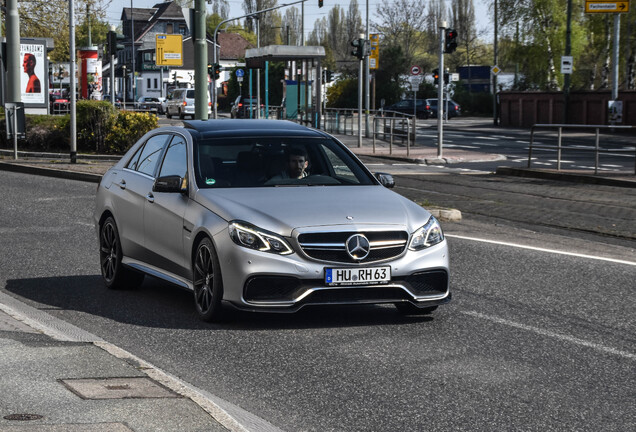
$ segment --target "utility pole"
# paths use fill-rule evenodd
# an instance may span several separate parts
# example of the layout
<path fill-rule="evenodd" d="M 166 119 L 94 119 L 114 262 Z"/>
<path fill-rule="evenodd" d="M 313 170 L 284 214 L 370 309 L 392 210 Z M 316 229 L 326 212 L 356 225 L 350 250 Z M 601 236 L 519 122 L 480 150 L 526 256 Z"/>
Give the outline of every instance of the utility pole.
<path fill-rule="evenodd" d="M 566 33 L 565 56 L 571 56 L 571 24 L 572 4 L 572 0 L 568 0 L 567 7 L 567 16 Z M 569 101 L 570 79 L 570 75 L 568 72 L 564 77 L 564 112 L 563 123 L 568 124 L 569 122 Z"/>
<path fill-rule="evenodd" d="M 21 102 L 20 81 L 21 83 L 20 52 L 20 36 L 18 6 L 18 0 L 7 0 L 6 5 L 6 37 L 7 41 L 6 52 L 7 82 L 5 100 L 6 102 L 17 103 Z"/>
<path fill-rule="evenodd" d="M 208 98 L 207 94 L 208 80 L 207 63 L 208 65 L 206 34 L 206 11 L 205 0 L 195 0 L 195 24 L 194 47 L 195 71 L 195 119 L 203 120 L 208 118 Z M 216 87 L 216 82 L 214 82 L 212 87 Z M 216 45 L 213 49 L 216 50 Z"/>
<path fill-rule="evenodd" d="M 364 74 L 365 82 L 365 137 L 369 138 L 370 132 L 369 124 L 370 92 L 369 78 L 370 74 L 369 57 L 370 56 L 366 55 L 364 65 L 365 63 L 365 76 Z M 366 0 L 366 20 L 365 43 L 365 50 L 368 46 L 369 42 L 369 0 Z"/>
<path fill-rule="evenodd" d="M 497 42 L 498 36 L 498 0 L 494 0 L 494 41 L 493 45 L 494 51 L 494 66 L 497 66 L 498 60 Z M 493 122 L 494 126 L 498 126 L 498 119 L 497 86 L 497 74 L 493 74 L 492 80 L 493 84 Z"/>
<path fill-rule="evenodd" d="M 132 73 L 131 77 L 132 81 L 132 85 L 131 89 L 132 91 L 133 105 L 136 100 L 136 89 L 135 66 L 135 38 L 134 23 L 134 19 L 133 0 L 131 0 L 131 39 L 132 61 Z M 125 95 L 124 97 L 124 108 L 125 106 Z"/>
<path fill-rule="evenodd" d="M 620 13 L 614 13 L 614 35 L 613 58 L 612 83 L 612 100 L 618 100 L 619 71 L 619 57 L 620 23 Z"/>
<path fill-rule="evenodd" d="M 76 64 L 75 49 L 75 32 L 74 9 L 74 0 L 69 0 L 69 43 L 70 65 L 70 138 L 71 142 L 70 157 L 71 164 L 77 163 L 77 130 L 76 107 L 76 87 L 75 68 Z"/>
<path fill-rule="evenodd" d="M 18 132 L 17 121 L 18 105 L 21 101 L 20 84 L 20 36 L 19 25 L 18 4 L 18 0 L 7 0 L 6 5 L 6 41 L 7 39 L 6 54 L 7 80 L 9 84 L 6 87 L 5 102 L 13 103 L 13 125 L 14 159 L 18 160 L 17 139 Z"/>

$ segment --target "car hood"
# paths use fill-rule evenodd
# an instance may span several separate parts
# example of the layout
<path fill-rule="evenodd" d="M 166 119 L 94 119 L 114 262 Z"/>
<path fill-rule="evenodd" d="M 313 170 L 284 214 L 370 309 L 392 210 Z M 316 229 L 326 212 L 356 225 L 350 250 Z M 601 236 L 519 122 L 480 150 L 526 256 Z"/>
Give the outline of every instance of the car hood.
<path fill-rule="evenodd" d="M 347 225 L 354 229 L 360 226 L 385 226 L 389 225 L 412 232 L 427 222 L 430 217 L 430 213 L 411 201 L 381 186 L 308 186 L 302 187 L 203 189 L 198 191 L 194 200 L 226 220 L 242 220 L 283 236 L 290 236 L 295 228 Z"/>

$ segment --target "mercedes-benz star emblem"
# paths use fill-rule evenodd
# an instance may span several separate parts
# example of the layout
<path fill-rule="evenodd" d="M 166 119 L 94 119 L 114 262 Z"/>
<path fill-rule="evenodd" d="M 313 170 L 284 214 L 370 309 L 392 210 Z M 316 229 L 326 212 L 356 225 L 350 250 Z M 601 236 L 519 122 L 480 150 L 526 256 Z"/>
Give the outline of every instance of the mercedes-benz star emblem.
<path fill-rule="evenodd" d="M 358 260 L 362 260 L 367 257 L 370 251 L 370 244 L 368 239 L 364 235 L 360 234 L 355 234 L 347 239 L 346 244 L 346 249 L 348 253 L 353 259 Z"/>

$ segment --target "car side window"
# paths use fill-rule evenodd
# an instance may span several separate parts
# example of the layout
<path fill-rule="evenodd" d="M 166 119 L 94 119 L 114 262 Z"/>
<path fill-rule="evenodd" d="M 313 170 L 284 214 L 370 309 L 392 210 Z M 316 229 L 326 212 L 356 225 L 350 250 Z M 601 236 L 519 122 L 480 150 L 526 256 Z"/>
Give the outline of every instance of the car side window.
<path fill-rule="evenodd" d="M 168 135 L 164 134 L 160 134 L 152 137 L 148 140 L 142 150 L 136 166 L 136 170 L 149 176 L 153 176 L 163 149 L 163 146 L 167 139 Z"/>
<path fill-rule="evenodd" d="M 143 150 L 144 146 L 142 145 L 135 153 L 126 166 L 126 168 L 133 170 L 137 170 L 137 168 L 139 157 Z"/>
<path fill-rule="evenodd" d="M 185 177 L 187 169 L 187 164 L 186 141 L 182 136 L 176 135 L 172 139 L 172 140 L 168 145 L 160 171 L 159 177 L 176 175 L 182 178 Z"/>

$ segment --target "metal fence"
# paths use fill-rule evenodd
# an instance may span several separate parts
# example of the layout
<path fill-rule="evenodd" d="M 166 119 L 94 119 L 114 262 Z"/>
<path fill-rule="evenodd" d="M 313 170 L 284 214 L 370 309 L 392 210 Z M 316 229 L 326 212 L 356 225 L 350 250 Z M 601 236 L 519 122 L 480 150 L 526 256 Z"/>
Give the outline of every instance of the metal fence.
<path fill-rule="evenodd" d="M 369 137 L 373 138 L 374 152 L 377 138 L 389 142 L 391 151 L 395 140 L 400 140 L 401 143 L 407 142 L 407 153 L 411 142 L 415 142 L 416 137 L 415 118 L 411 115 L 390 111 L 385 111 L 371 110 L 369 114 L 369 120 L 371 127 L 368 136 L 365 129 L 362 130 L 363 136 Z M 324 111 L 322 129 L 330 133 L 349 135 L 358 135 L 358 109 L 343 109 L 329 108 Z M 366 128 L 365 118 L 361 119 L 362 128 Z"/>
<path fill-rule="evenodd" d="M 627 154 L 634 153 L 635 160 L 634 169 L 636 175 L 636 149 L 624 148 L 622 149 L 601 147 L 600 142 L 600 130 L 619 130 L 632 129 L 632 126 L 587 125 L 545 124 L 536 124 L 531 127 L 530 142 L 528 156 L 528 168 L 530 168 L 532 163 L 532 155 L 534 149 L 554 150 L 557 152 L 557 170 L 561 170 L 561 156 L 564 151 L 584 151 L 594 152 L 595 159 L 594 174 L 598 173 L 600 158 L 600 154 L 604 153 L 623 154 Z M 563 145 L 563 129 L 568 130 L 582 130 L 589 134 L 595 133 L 595 145 L 593 148 L 569 145 Z M 557 144 L 543 144 L 535 145 L 535 129 L 556 129 L 557 133 Z"/>

